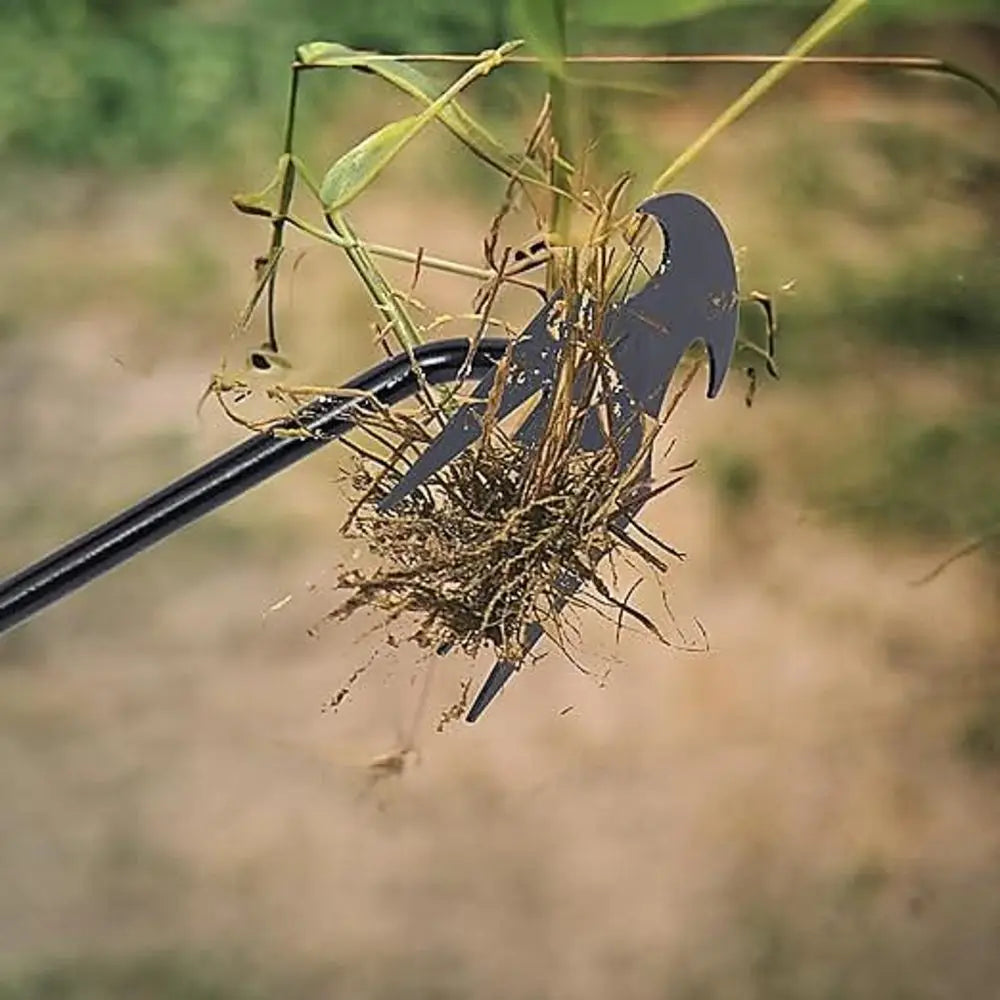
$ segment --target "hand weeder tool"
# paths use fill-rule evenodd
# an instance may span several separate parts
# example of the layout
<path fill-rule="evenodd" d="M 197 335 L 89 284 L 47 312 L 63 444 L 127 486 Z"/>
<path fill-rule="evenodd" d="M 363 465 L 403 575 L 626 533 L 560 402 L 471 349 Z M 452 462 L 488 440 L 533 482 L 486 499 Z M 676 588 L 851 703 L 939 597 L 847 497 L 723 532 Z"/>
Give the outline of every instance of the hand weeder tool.
<path fill-rule="evenodd" d="M 470 342 L 462 337 L 416 347 L 412 357 L 405 353 L 386 360 L 348 383 L 343 394 L 334 393 L 317 398 L 271 430 L 257 434 L 27 568 L 0 583 L 0 635 L 134 555 L 245 492 L 354 428 L 368 398 L 386 407 L 414 395 L 422 386 L 453 382 L 468 360 Z M 504 338 L 482 338 L 472 356 L 472 371 L 477 378 L 500 361 L 510 342 Z M 275 431 L 297 431 L 297 436 L 281 435 Z"/>
<path fill-rule="evenodd" d="M 718 395 L 735 350 L 738 320 L 738 292 L 734 254 L 721 222 L 705 201 L 687 193 L 669 193 L 648 199 L 637 209 L 655 219 L 663 232 L 664 256 L 651 279 L 637 294 L 607 310 L 600 333 L 620 381 L 611 393 L 609 433 L 619 445 L 619 469 L 625 469 L 638 455 L 642 442 L 641 412 L 657 418 L 677 365 L 693 342 L 704 341 L 710 359 L 708 398 Z M 518 430 L 519 439 L 534 446 L 545 424 L 559 355 L 550 329 L 557 300 L 552 300 L 541 309 L 511 347 L 509 375 L 502 391 L 494 419 L 502 419 L 541 391 L 541 399 Z M 460 408 L 379 505 L 388 511 L 478 439 L 486 406 L 497 373 L 495 368 L 472 391 L 477 401 Z M 475 721 L 518 667 L 514 663 L 501 660 L 495 665 L 468 712 L 468 721 Z M 593 410 L 581 435 L 581 448 L 597 451 L 607 438 Z M 558 583 L 566 601 L 581 586 L 580 582 L 567 573 Z M 540 625 L 530 625 L 524 646 L 530 649 L 543 634 Z M 651 458 L 646 459 L 646 473 L 651 472 Z"/>
<path fill-rule="evenodd" d="M 441 341 L 389 359 L 346 384 L 347 394 L 333 393 L 313 401 L 271 431 L 260 433 L 163 489 L 0 584 L 0 634 L 8 630 L 127 559 L 234 498 L 353 428 L 368 398 L 386 407 L 415 394 L 422 385 L 479 377 L 474 402 L 461 407 L 380 504 L 386 512 L 456 457 L 480 435 L 485 403 L 497 375 L 497 364 L 508 350 L 512 372 L 502 391 L 496 418 L 502 419 L 541 390 L 541 399 L 517 433 L 524 443 L 536 446 L 547 416 L 546 403 L 557 365 L 558 347 L 549 330 L 555 300 L 549 301 L 514 342 L 484 337 L 476 346 L 469 366 L 469 342 L 464 339 Z M 738 309 L 736 271 L 732 249 L 720 221 L 706 203 L 690 194 L 670 193 L 647 200 L 638 209 L 656 220 L 664 234 L 664 258 L 648 283 L 636 295 L 608 309 L 600 332 L 621 381 L 612 391 L 609 432 L 620 442 L 620 469 L 636 458 L 642 442 L 641 413 L 658 416 L 671 379 L 686 350 L 699 340 L 706 344 L 710 363 L 708 397 L 718 394 L 735 350 Z M 468 721 L 475 721 L 518 667 L 501 660 L 494 667 L 467 714 Z M 605 443 L 605 434 L 594 412 L 581 437 L 581 448 L 595 451 Z M 569 573 L 558 582 L 566 601 L 581 584 Z M 526 639 L 528 649 L 543 635 L 541 627 L 533 624 Z M 282 436 L 274 431 L 304 431 L 304 436 Z"/>

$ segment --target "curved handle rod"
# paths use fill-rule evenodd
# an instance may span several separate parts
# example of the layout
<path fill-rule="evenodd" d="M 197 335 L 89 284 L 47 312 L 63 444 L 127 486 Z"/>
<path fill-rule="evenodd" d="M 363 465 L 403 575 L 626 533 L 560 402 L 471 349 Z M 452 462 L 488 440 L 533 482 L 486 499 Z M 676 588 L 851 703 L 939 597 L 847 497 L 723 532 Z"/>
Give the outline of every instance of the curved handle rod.
<path fill-rule="evenodd" d="M 471 371 L 462 371 L 471 345 L 467 339 L 451 339 L 416 347 L 412 359 L 407 353 L 390 358 L 345 384 L 352 396 L 335 393 L 315 399 L 278 427 L 308 431 L 309 437 L 276 436 L 271 430 L 253 437 L 141 501 L 0 584 L 0 635 L 126 560 L 261 483 L 350 430 L 366 398 L 356 395 L 359 390 L 388 406 L 415 394 L 419 387 L 418 369 L 427 385 L 454 381 L 457 377 L 480 378 L 500 360 L 509 343 L 503 338 L 482 338 L 473 354 Z"/>

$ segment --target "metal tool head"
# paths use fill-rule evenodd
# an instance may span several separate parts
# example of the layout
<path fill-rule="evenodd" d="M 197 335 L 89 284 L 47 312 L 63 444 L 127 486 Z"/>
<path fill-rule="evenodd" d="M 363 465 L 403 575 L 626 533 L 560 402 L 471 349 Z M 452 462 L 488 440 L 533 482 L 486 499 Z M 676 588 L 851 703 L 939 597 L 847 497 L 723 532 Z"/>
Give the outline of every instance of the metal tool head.
<path fill-rule="evenodd" d="M 677 365 L 694 342 L 704 342 L 709 356 L 708 397 L 717 396 L 734 353 L 738 311 L 736 269 L 731 245 L 719 219 L 705 201 L 687 193 L 669 193 L 646 200 L 637 210 L 655 219 L 663 234 L 663 257 L 645 287 L 607 312 L 602 330 L 621 381 L 612 404 L 618 415 L 611 432 L 628 440 L 622 460 L 629 461 L 638 445 L 629 425 L 637 422 L 639 408 L 652 415 L 658 413 Z M 513 343 L 510 352 L 510 372 L 500 398 L 496 416 L 500 421 L 541 390 L 539 406 L 525 419 L 519 438 L 535 445 L 544 423 L 545 404 L 558 362 L 558 345 L 550 332 L 558 295 L 542 308 Z M 472 390 L 477 401 L 462 406 L 378 506 L 383 511 L 391 509 L 470 446 L 481 434 L 483 412 L 497 376 L 494 370 Z M 582 446 L 593 450 L 605 441 L 595 416 L 584 433 Z"/>
<path fill-rule="evenodd" d="M 665 390 L 681 358 L 696 341 L 704 342 L 709 358 L 708 398 L 715 398 L 721 389 L 735 350 L 738 316 L 738 290 L 735 260 L 731 244 L 718 216 L 704 200 L 687 193 L 672 192 L 647 199 L 636 210 L 653 218 L 659 225 L 663 239 L 662 261 L 645 286 L 621 305 L 622 338 L 629 348 L 615 359 L 622 376 L 636 385 L 638 401 L 660 404 L 653 396 Z M 642 392 L 648 385 L 650 396 L 644 397 Z"/>
<path fill-rule="evenodd" d="M 658 417 L 675 370 L 690 347 L 698 341 L 705 345 L 709 359 L 708 398 L 717 397 L 733 357 L 738 321 L 737 273 L 731 244 L 717 215 L 702 199 L 688 193 L 668 193 L 648 199 L 637 210 L 657 221 L 663 235 L 663 256 L 647 283 L 635 294 L 607 311 L 600 331 L 620 380 L 609 399 L 610 426 L 604 429 L 596 413 L 589 414 L 579 447 L 596 451 L 612 434 L 618 446 L 621 468 L 631 463 L 641 448 L 641 412 Z M 522 424 L 517 436 L 531 446 L 539 443 L 558 363 L 559 344 L 551 332 L 559 296 L 545 305 L 510 346 L 508 374 L 495 415 L 500 421 L 541 391 L 539 402 Z M 476 401 L 461 407 L 378 506 L 389 511 L 475 442 L 482 431 L 482 418 L 497 375 L 494 369 L 473 390 Z M 505 660 L 496 664 L 467 715 L 474 722 L 517 668 Z M 568 600 L 581 584 L 569 578 L 560 586 Z M 543 633 L 536 625 L 531 629 L 532 645 Z"/>

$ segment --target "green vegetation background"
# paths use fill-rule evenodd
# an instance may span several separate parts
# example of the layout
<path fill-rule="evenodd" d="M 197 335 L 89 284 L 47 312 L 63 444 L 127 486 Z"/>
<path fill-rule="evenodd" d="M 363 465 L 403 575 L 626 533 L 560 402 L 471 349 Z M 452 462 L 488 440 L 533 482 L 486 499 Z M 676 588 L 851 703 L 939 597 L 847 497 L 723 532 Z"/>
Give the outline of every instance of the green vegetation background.
<path fill-rule="evenodd" d="M 95 163 L 120 165 L 159 162 L 190 155 L 225 140 L 236 123 L 264 112 L 278 119 L 287 82 L 287 63 L 296 44 L 321 37 L 385 51 L 478 51 L 512 36 L 506 0 L 461 3 L 449 0 L 237 0 L 221 3 L 186 0 L 1 0 L 0 5 L 0 150 L 4 155 L 63 164 Z M 780 0 L 765 4 L 736 0 L 579 0 L 571 6 L 574 44 L 591 47 L 612 40 L 659 51 L 758 51 L 779 46 L 827 5 L 806 0 Z M 895 34 L 900 26 L 944 20 L 995 21 L 1000 13 L 1000 0 L 872 0 L 862 25 L 843 36 L 854 51 Z"/>

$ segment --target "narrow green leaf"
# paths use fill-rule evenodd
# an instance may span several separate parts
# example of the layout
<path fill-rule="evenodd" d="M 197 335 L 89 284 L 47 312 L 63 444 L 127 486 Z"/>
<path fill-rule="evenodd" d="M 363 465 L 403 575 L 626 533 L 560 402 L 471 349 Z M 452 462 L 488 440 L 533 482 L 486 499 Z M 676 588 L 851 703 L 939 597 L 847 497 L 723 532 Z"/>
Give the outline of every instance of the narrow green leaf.
<path fill-rule="evenodd" d="M 375 53 L 355 50 L 336 42 L 314 42 L 300 46 L 296 54 L 301 65 L 313 67 L 345 67 L 373 73 L 425 105 L 430 105 L 439 97 L 439 90 L 433 81 L 410 64 Z M 456 101 L 450 101 L 438 114 L 438 120 L 477 156 L 508 177 L 519 176 L 528 181 L 540 184 L 548 184 L 544 173 L 536 164 L 506 150 L 500 142 Z"/>
<path fill-rule="evenodd" d="M 320 187 L 320 198 L 326 212 L 336 211 L 351 201 L 372 182 L 421 127 L 421 116 L 414 115 L 389 124 L 373 133 L 337 160 L 325 175 Z"/>
<path fill-rule="evenodd" d="M 339 210 L 371 184 L 394 157 L 429 123 L 443 114 L 462 90 L 479 77 L 486 75 L 502 62 L 504 57 L 521 43 L 506 43 L 497 50 L 489 50 L 454 83 L 418 114 L 387 125 L 368 137 L 342 157 L 331 167 L 320 186 L 320 198 L 328 214 Z"/>
<path fill-rule="evenodd" d="M 232 203 L 237 210 L 245 214 L 267 217 L 273 217 L 273 211 L 267 204 L 269 197 L 279 186 L 283 180 L 286 167 L 286 157 L 282 156 L 279 161 L 274 175 L 265 188 L 255 193 L 238 193 L 232 196 Z"/>
<path fill-rule="evenodd" d="M 851 16 L 866 4 L 869 0 L 835 0 L 830 6 L 799 38 L 786 53 L 786 60 L 771 66 L 706 128 L 704 132 L 687 147 L 680 154 L 657 179 L 653 186 L 654 192 L 662 191 L 715 137 L 740 117 L 791 70 L 796 64 L 794 60 L 807 54 L 836 30 Z"/>

